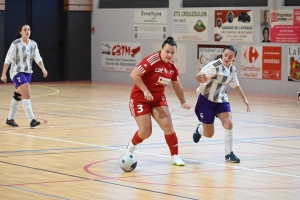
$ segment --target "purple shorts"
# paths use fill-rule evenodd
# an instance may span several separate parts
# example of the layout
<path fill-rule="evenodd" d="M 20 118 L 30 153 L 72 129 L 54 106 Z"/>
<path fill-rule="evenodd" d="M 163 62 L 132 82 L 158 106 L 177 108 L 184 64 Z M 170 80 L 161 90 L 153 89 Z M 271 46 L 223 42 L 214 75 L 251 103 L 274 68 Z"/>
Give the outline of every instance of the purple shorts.
<path fill-rule="evenodd" d="M 216 103 L 209 100 L 202 95 L 200 93 L 195 109 L 195 113 L 200 121 L 206 124 L 210 124 L 214 123 L 215 116 L 220 113 L 227 112 L 231 112 L 230 106 L 229 102 L 220 103 Z"/>
<path fill-rule="evenodd" d="M 32 74 L 31 73 L 27 73 L 19 72 L 19 73 L 15 75 L 12 81 L 14 82 L 16 90 L 20 85 L 27 83 L 30 83 L 32 78 Z"/>

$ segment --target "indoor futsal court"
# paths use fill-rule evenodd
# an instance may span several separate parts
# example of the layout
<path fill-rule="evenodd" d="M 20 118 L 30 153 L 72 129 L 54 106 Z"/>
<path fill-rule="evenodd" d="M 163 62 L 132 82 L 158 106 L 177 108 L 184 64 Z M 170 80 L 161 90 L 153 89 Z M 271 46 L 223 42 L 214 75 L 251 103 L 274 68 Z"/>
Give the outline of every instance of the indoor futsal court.
<path fill-rule="evenodd" d="M 1 117 L 0 130 L 0 199 L 44 200 L 57 199 L 61 200 L 74 199 L 106 199 L 110 200 L 123 199 L 129 200 L 142 199 L 192 199 L 252 199 L 299 199 L 300 193 L 300 107 L 296 107 L 296 99 L 292 97 L 261 96 L 246 94 L 250 104 L 251 112 L 247 114 L 245 105 L 235 93 L 228 93 L 232 108 L 234 128 L 234 152 L 241 159 L 241 163 L 226 163 L 224 157 L 223 129 L 217 118 L 214 138 L 202 138 L 196 145 L 191 138 L 198 122 L 193 110 L 183 110 L 173 90 L 168 87 L 166 95 L 179 142 L 179 154 L 187 164 L 183 167 L 171 165 L 171 156 L 162 131 L 153 120 L 153 135 L 137 147 L 134 154 L 138 162 L 135 171 L 125 173 L 119 166 L 119 158 L 124 154 L 128 142 L 138 128 L 128 109 L 129 94 L 133 85 L 112 85 L 89 82 L 51 82 L 49 83 L 31 83 L 33 111 L 37 120 L 41 121 L 42 125 L 30 129 L 28 120 L 21 105 L 15 119 L 19 127 L 10 127 L 5 124 L 14 87 L 11 83 L 0 85 L 0 113 Z M 198 97 L 194 90 L 185 90 L 187 101 L 194 106 Z"/>

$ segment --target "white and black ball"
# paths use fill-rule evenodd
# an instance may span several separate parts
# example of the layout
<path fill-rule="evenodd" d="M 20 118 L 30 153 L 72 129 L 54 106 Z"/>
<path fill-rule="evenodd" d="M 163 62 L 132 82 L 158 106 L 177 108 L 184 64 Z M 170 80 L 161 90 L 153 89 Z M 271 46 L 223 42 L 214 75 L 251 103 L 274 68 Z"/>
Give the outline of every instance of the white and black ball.
<path fill-rule="evenodd" d="M 132 154 L 125 153 L 125 154 L 121 156 L 119 160 L 119 164 L 120 168 L 124 170 L 125 172 L 129 172 L 133 171 L 136 167 L 137 166 L 137 162 L 136 157 Z"/>

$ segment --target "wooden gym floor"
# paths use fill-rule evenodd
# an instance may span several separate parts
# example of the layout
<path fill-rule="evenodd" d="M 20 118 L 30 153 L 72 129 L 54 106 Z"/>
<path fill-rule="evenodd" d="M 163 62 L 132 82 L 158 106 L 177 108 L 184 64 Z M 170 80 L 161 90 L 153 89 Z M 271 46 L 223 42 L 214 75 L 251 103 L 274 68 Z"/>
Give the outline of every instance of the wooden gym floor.
<path fill-rule="evenodd" d="M 113 200 L 120 199 L 132 200 L 139 199 L 157 199 L 161 200 L 174 199 L 241 199 L 245 200 L 249 199 L 300 199 L 300 107 L 297 108 L 294 97 L 268 97 L 247 95 L 251 106 L 251 112 L 247 114 L 245 105 L 234 92 L 229 95 L 233 114 L 235 139 L 234 152 L 242 161 L 238 164 L 225 163 L 224 158 L 223 129 L 218 119 L 216 119 L 216 132 L 213 138 L 203 138 L 196 145 L 192 140 L 192 134 L 198 122 L 193 110 L 182 109 L 172 89 L 168 88 L 166 93 L 174 125 L 179 141 L 180 156 L 185 160 L 187 166 L 181 167 L 171 165 L 169 153 L 162 131 L 154 121 L 153 135 L 137 147 L 135 154 L 138 161 L 137 169 L 127 174 L 119 168 L 118 161 L 137 128 L 134 120 L 129 113 L 128 104 L 131 86 L 112 85 L 87 82 L 60 82 L 58 83 L 32 83 L 32 103 L 35 116 L 43 124 L 35 128 L 29 128 L 29 122 L 21 106 L 15 118 L 20 127 L 15 128 L 5 125 L 14 88 L 12 84 L 0 84 L 0 114 L 1 118 L 0 129 L 0 199 L 11 200 L 86 199 L 90 200 L 103 199 Z M 187 102 L 194 105 L 198 95 L 193 91 L 186 91 Z"/>

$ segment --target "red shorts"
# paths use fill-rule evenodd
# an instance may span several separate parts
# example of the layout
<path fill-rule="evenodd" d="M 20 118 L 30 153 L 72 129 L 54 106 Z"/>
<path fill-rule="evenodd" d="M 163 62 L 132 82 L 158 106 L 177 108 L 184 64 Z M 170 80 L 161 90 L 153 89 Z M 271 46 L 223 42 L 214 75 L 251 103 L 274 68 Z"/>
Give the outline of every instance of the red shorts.
<path fill-rule="evenodd" d="M 163 95 L 160 99 L 152 101 L 145 102 L 144 98 L 142 101 L 131 99 L 130 98 L 129 107 L 132 117 L 133 115 L 134 117 L 143 115 L 151 113 L 153 108 L 155 107 L 168 106 L 165 95 Z"/>

